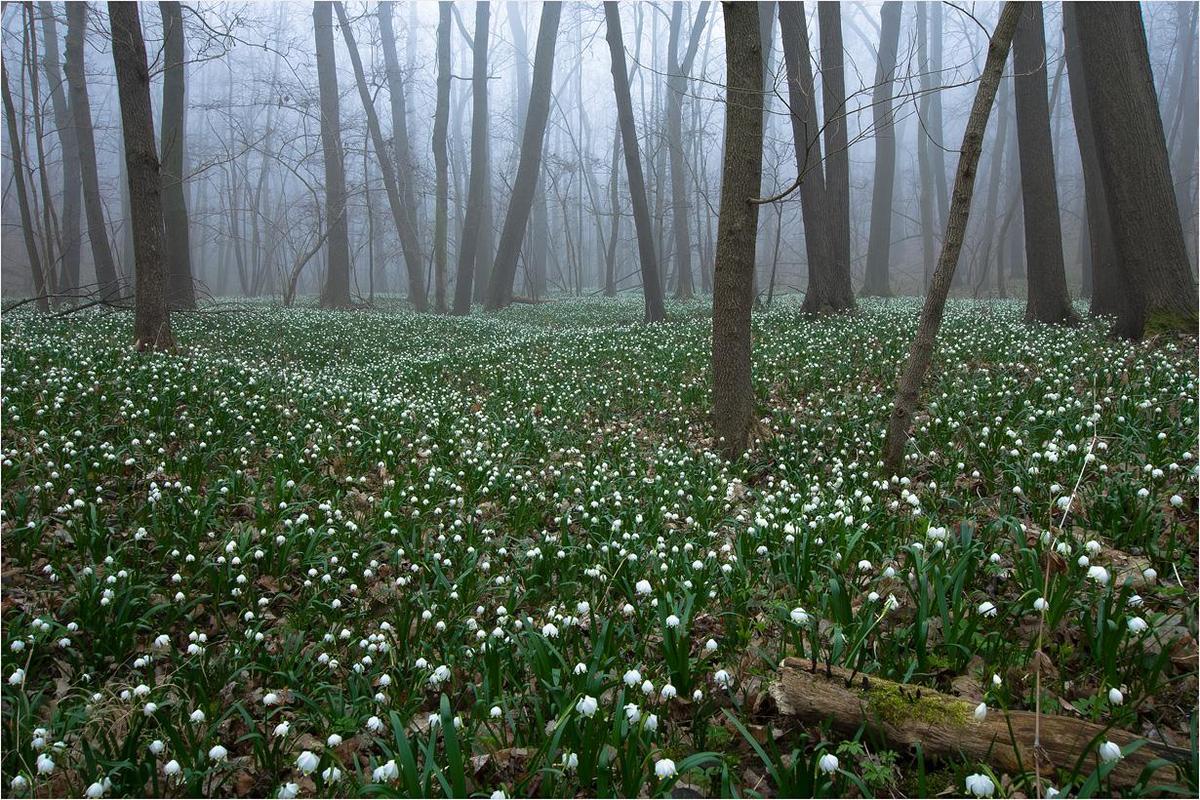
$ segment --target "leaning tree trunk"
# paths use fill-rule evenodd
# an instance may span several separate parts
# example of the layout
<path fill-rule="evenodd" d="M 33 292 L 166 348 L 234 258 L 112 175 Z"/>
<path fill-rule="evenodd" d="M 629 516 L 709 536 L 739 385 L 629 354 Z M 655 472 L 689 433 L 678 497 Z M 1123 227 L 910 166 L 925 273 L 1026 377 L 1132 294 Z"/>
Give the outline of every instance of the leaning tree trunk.
<path fill-rule="evenodd" d="M 539 174 L 551 98 L 556 37 L 561 13 L 561 2 L 543 2 L 535 56 L 532 84 L 526 119 L 523 125 L 521 150 L 518 167 L 491 277 L 487 303 L 487 309 L 494 310 L 507 306 L 511 301 L 518 259 L 530 216 Z"/>
<path fill-rule="evenodd" d="M 426 296 L 423 267 L 418 234 L 415 228 L 415 216 L 411 207 L 406 205 L 399 188 L 394 164 L 383 137 L 352 29 L 342 3 L 333 3 L 337 14 L 366 116 L 369 133 L 381 172 L 393 219 L 401 244 L 408 277 L 409 301 L 417 312 L 424 312 L 426 308 Z"/>
<path fill-rule="evenodd" d="M 874 186 L 872 201 L 866 277 L 860 293 L 865 296 L 890 296 L 889 269 L 894 186 L 896 167 L 896 144 L 893 111 L 893 88 L 895 77 L 902 4 L 899 0 L 888 0 L 882 7 L 881 36 L 876 77 L 872 98 L 875 145 Z"/>
<path fill-rule="evenodd" d="M 54 6 L 43 0 L 37 5 L 42 18 L 44 47 L 44 66 L 50 90 L 53 112 L 62 154 L 63 202 L 61 218 L 62 250 L 62 277 L 58 284 L 63 292 L 75 292 L 81 287 L 80 266 L 81 242 L 81 196 L 79 143 L 72 109 L 68 104 L 63 87 L 57 25 Z"/>
<path fill-rule="evenodd" d="M 23 234 L 32 276 L 32 285 L 38 308 L 43 312 L 49 311 L 49 300 L 46 281 L 37 241 L 29 195 L 25 183 L 25 172 L 24 155 L 19 135 L 15 108 L 10 91 L 6 68 L 0 62 L 0 85 L 9 137 L 12 162 L 14 186 L 17 196 Z"/>
<path fill-rule="evenodd" d="M 162 194 L 168 277 L 167 298 L 171 309 L 194 309 L 196 305 L 189 239 L 189 220 L 185 194 L 183 167 L 185 119 L 185 50 L 182 13 L 180 2 L 159 2 L 164 32 L 164 65 L 162 97 L 161 151 L 162 157 Z"/>
<path fill-rule="evenodd" d="M 137 349 L 172 349 L 174 344 L 167 294 L 167 276 L 164 261 L 164 234 L 161 195 L 162 180 L 155 143 L 150 90 L 150 77 L 139 16 L 139 4 L 124 2 L 110 2 L 108 6 L 112 40 L 112 47 L 120 107 L 131 208 L 135 270 L 135 303 L 134 338 Z"/>
<path fill-rule="evenodd" d="M 488 123 L 488 91 L 487 82 L 490 6 L 486 0 L 476 2 L 475 29 L 473 45 L 472 94 L 473 102 L 472 109 L 470 175 L 466 213 L 461 237 L 453 311 L 457 316 L 470 313 L 473 292 L 473 282 L 478 271 L 477 257 L 483 237 L 484 205 L 487 201 L 488 167 L 487 149 Z"/>
<path fill-rule="evenodd" d="M 856 306 L 851 277 L 849 198 L 849 148 L 847 123 L 844 56 L 841 25 L 840 2 L 822 0 L 818 4 L 825 149 L 825 196 L 829 229 L 829 275 L 835 288 L 831 296 L 840 300 L 836 307 L 840 310 L 852 310 Z"/>
<path fill-rule="evenodd" d="M 437 75 L 436 98 L 432 142 L 435 167 L 435 224 L 433 248 L 435 294 L 435 309 L 440 313 L 447 311 L 447 263 L 449 159 L 447 141 L 447 134 L 450 102 L 451 58 L 450 33 L 452 4 L 443 0 L 439 5 L 439 21 L 437 31 Z"/>
<path fill-rule="evenodd" d="M 1063 17 L 1065 54 L 1074 123 L 1081 161 L 1084 186 L 1085 216 L 1084 226 L 1086 230 L 1092 274 L 1091 313 L 1095 315 L 1119 315 L 1126 299 L 1123 272 L 1118 264 L 1100 164 L 1097 155 L 1095 137 L 1093 133 L 1090 105 L 1084 78 L 1081 46 L 1076 15 L 1064 12 Z"/>
<path fill-rule="evenodd" d="M 119 294 L 118 277 L 105 222 L 99 187 L 96 152 L 84 66 L 84 42 L 86 30 L 87 2 L 66 3 L 67 23 L 65 74 L 68 85 L 70 106 L 78 143 L 78 151 L 84 208 L 88 230 L 88 235 L 100 298 L 113 299 Z"/>
<path fill-rule="evenodd" d="M 931 363 L 935 341 L 964 238 L 984 136 L 989 116 L 1022 9 L 1021 2 L 1005 2 L 991 37 L 986 60 L 964 134 L 942 250 L 928 290 L 915 338 L 903 370 L 899 375 L 893 409 L 889 420 L 884 447 L 884 466 L 892 475 L 902 472 L 908 433 L 921 385 Z"/>
<path fill-rule="evenodd" d="M 754 404 L 751 367 L 751 316 L 758 215 L 758 205 L 751 202 L 761 191 L 763 137 L 763 64 L 759 34 L 758 7 L 753 3 L 723 3 L 726 38 L 726 133 L 714 275 L 712 340 L 713 420 L 719 449 L 728 460 L 739 457 L 749 444 Z"/>
<path fill-rule="evenodd" d="M 1017 127 L 1024 220 L 1027 285 L 1026 321 L 1049 323 L 1071 323 L 1074 316 L 1066 283 L 1049 111 L 1043 13 L 1041 1 L 1026 3 L 1013 43 Z"/>
<path fill-rule="evenodd" d="M 632 205 L 638 244 L 644 297 L 646 306 L 645 321 L 652 323 L 665 320 L 665 309 L 657 259 L 654 244 L 654 238 L 641 164 L 623 42 L 618 4 L 610 0 L 606 0 L 604 6 L 606 21 L 606 36 L 610 51 L 612 73 L 628 180 L 628 190 Z"/>
<path fill-rule="evenodd" d="M 1138 340 L 1151 322 L 1156 330 L 1168 329 L 1194 333 L 1197 325 L 1196 285 L 1191 272 L 1171 179 L 1165 137 L 1155 92 L 1139 3 L 1068 3 L 1063 11 L 1074 15 L 1078 26 L 1081 60 L 1096 147 L 1118 262 L 1123 272 L 1128 298 L 1118 318 L 1117 333 Z"/>
<path fill-rule="evenodd" d="M 328 219 L 327 262 L 326 279 L 321 292 L 321 306 L 325 308 L 347 308 L 351 307 L 350 290 L 350 265 L 348 227 L 346 217 L 346 192 L 341 133 L 339 98 L 332 23 L 332 7 L 330 3 L 318 0 L 313 7 L 318 83 L 321 115 L 320 120 L 321 143 L 324 162 L 326 198 L 325 211 Z"/>

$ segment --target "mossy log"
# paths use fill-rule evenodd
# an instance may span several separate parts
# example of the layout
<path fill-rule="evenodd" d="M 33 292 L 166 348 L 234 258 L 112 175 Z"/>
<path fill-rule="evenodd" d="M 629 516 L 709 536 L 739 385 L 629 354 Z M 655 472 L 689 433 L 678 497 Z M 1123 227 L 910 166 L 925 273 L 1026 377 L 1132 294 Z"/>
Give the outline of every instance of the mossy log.
<path fill-rule="evenodd" d="M 983 720 L 974 719 L 975 702 L 914 685 L 897 683 L 837 668 L 813 667 L 810 660 L 788 658 L 783 661 L 770 691 L 781 713 L 811 722 L 829 722 L 834 729 L 851 736 L 864 723 L 896 747 L 910 747 L 920 744 L 926 756 L 945 757 L 959 754 L 992 766 L 998 771 L 1014 775 L 1035 770 L 1035 733 L 1038 718 L 1034 712 L 991 709 Z M 1146 739 L 1131 732 L 1103 726 L 1075 718 L 1043 713 L 1040 720 L 1040 767 L 1043 778 L 1053 782 L 1056 770 L 1078 768 L 1085 773 L 1099 765 L 1098 746 L 1107 739 L 1123 747 Z M 1187 765 L 1187 750 L 1147 741 L 1117 763 L 1108 776 L 1113 786 L 1128 787 L 1137 783 L 1150 763 L 1161 758 L 1173 764 L 1159 767 L 1150 779 L 1151 785 L 1176 781 L 1174 764 Z"/>

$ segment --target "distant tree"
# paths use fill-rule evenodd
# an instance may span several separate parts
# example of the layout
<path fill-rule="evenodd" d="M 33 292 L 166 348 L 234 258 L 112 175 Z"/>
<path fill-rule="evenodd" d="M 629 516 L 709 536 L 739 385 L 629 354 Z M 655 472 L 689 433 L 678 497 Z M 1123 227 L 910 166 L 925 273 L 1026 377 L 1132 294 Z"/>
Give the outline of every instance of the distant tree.
<path fill-rule="evenodd" d="M 137 349 L 173 349 L 174 343 L 167 294 L 167 271 L 164 262 L 164 233 L 161 196 L 162 182 L 154 137 L 154 128 L 150 95 L 150 77 L 139 16 L 140 4 L 117 1 L 108 4 L 112 41 L 112 48 L 120 106 L 131 208 L 135 270 L 135 303 L 134 338 Z"/>
<path fill-rule="evenodd" d="M 80 267 L 81 241 L 81 189 L 79 144 L 72 109 L 66 99 L 58 39 L 57 23 L 54 4 L 42 0 L 38 4 L 43 29 L 44 51 L 44 67 L 50 92 L 56 130 L 62 156 L 62 209 L 61 213 L 62 259 L 62 276 L 58 284 L 63 292 L 74 292 L 81 287 Z"/>
<path fill-rule="evenodd" d="M 683 99 L 688 87 L 689 78 L 699 46 L 709 6 L 709 2 L 701 2 L 697 9 L 682 59 L 678 58 L 684 3 L 672 3 L 671 36 L 668 49 L 668 70 L 666 112 L 667 141 L 670 159 L 672 225 L 676 263 L 676 295 L 682 299 L 690 298 L 695 290 L 691 262 L 691 241 L 688 218 L 687 170 L 682 133 L 682 119 Z"/>
<path fill-rule="evenodd" d="M 628 180 L 628 192 L 631 199 L 638 244 L 645 305 L 645 321 L 652 323 L 666 319 L 662 286 L 654 242 L 654 238 L 642 169 L 628 77 L 618 3 L 607 0 L 604 4 L 606 23 L 606 37 L 610 52 L 612 73 Z"/>
<path fill-rule="evenodd" d="M 473 283 L 479 271 L 479 261 L 485 206 L 488 202 L 488 190 L 489 174 L 487 140 L 488 134 L 488 50 L 490 15 L 490 4 L 485 0 L 477 0 L 473 41 L 471 153 L 470 158 L 470 175 L 465 220 L 460 244 L 453 312 L 457 315 L 464 315 L 470 312 L 473 293 Z M 480 281 L 487 276 L 480 274 Z"/>
<path fill-rule="evenodd" d="M 168 276 L 167 297 L 172 309 L 191 309 L 196 307 L 189 233 L 189 221 L 183 174 L 185 117 L 185 46 L 181 6 L 178 1 L 159 2 L 164 34 L 164 71 L 162 95 L 161 142 L 162 166 L 162 194 Z"/>
<path fill-rule="evenodd" d="M 751 367 L 751 316 L 759 205 L 751 202 L 761 191 L 763 139 L 763 63 L 760 40 L 759 7 L 754 3 L 722 3 L 726 40 L 725 142 L 714 274 L 712 340 L 713 420 L 719 449 L 728 460 L 740 456 L 749 444 L 754 406 Z"/>
<path fill-rule="evenodd" d="M 830 263 L 829 272 L 836 287 L 836 296 L 848 297 L 847 309 L 855 306 L 851 275 L 849 199 L 849 149 L 847 125 L 844 52 L 841 21 L 841 3 L 833 0 L 822 0 L 818 4 L 820 36 L 821 79 L 823 103 L 825 157 L 824 162 L 827 212 L 830 244 L 829 253 Z"/>
<path fill-rule="evenodd" d="M 1124 277 L 1126 300 L 1118 311 L 1117 334 L 1140 340 L 1149 322 L 1158 330 L 1171 329 L 1194 333 L 1197 327 L 1196 284 L 1191 272 L 1172 183 L 1165 136 L 1154 87 L 1140 4 L 1126 2 L 1104 3 L 1065 3 L 1063 12 L 1072 14 L 1078 28 L 1080 52 L 1096 153 L 1103 183 L 1119 268 Z"/>
<path fill-rule="evenodd" d="M 432 140 L 435 169 L 435 224 L 433 248 L 435 291 L 435 309 L 440 313 L 447 311 L 447 264 L 449 160 L 447 138 L 450 100 L 451 62 L 450 28 L 451 24 L 452 3 L 444 0 L 439 3 L 439 18 L 436 49 L 437 72 L 436 99 Z"/>
<path fill-rule="evenodd" d="M 32 276 L 32 284 L 37 307 L 44 312 L 49 311 L 49 291 L 36 233 L 31 198 L 25 182 L 26 171 L 25 157 L 17 120 L 17 116 L 10 89 L 6 66 L 0 63 L 0 83 L 11 152 L 13 183 L 17 197 L 23 235 Z"/>
<path fill-rule="evenodd" d="M 520 156 L 494 266 L 491 272 L 491 285 L 488 293 L 487 308 L 494 310 L 508 305 L 511 301 L 518 259 L 531 213 L 541 167 L 542 154 L 551 98 L 555 48 L 561 10 L 561 2 L 548 1 L 543 3 L 535 56 L 530 100 L 523 126 Z"/>
<path fill-rule="evenodd" d="M 899 0 L 888 0 L 882 6 L 880 43 L 875 81 L 872 98 L 875 153 L 874 175 L 867 263 L 865 281 L 860 293 L 865 296 L 889 296 L 891 292 L 889 277 L 891 230 L 896 163 L 896 142 L 893 112 L 894 86 L 897 60 L 902 4 Z"/>
<path fill-rule="evenodd" d="M 1041 1 L 1025 3 L 1013 44 L 1017 127 L 1024 219 L 1026 268 L 1028 283 L 1025 317 L 1027 321 L 1050 323 L 1069 323 L 1075 319 L 1066 282 L 1050 120 L 1043 13 Z"/>
<path fill-rule="evenodd" d="M 342 143 L 338 85 L 332 22 L 333 4 L 320 0 L 313 4 L 313 10 L 320 109 L 320 129 L 324 162 L 326 203 L 325 210 L 328 219 L 327 266 L 325 282 L 321 292 L 320 305 L 325 308 L 347 308 L 351 307 L 349 239 L 346 215 L 346 190 Z"/>

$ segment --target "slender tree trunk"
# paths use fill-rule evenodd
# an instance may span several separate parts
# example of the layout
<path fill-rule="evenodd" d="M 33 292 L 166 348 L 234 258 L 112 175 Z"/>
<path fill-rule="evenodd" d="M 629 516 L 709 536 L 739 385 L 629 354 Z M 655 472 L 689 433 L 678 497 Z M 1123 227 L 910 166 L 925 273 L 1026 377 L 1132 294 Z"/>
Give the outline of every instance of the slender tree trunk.
<path fill-rule="evenodd" d="M 476 1 L 475 30 L 473 43 L 471 165 L 465 222 L 459 248 L 459 255 L 453 312 L 458 316 L 470 313 L 474 280 L 477 272 L 484 219 L 484 206 L 487 201 L 488 167 L 487 161 L 488 109 L 487 65 L 490 16 L 490 4 L 485 0 Z"/>
<path fill-rule="evenodd" d="M 36 156 L 37 174 L 42 198 L 41 207 L 43 219 L 42 228 L 44 244 L 44 277 L 49 294 L 58 295 L 58 266 L 62 251 L 62 241 L 49 178 L 49 170 L 45 150 L 45 135 L 42 111 L 42 96 L 38 69 L 39 53 L 36 28 L 34 22 L 34 5 L 26 2 L 22 6 L 26 22 L 26 61 L 30 83 L 29 90 L 33 100 L 31 111 L 27 116 L 22 106 L 22 118 L 31 117 L 34 131 L 34 152 Z M 22 91 L 22 105 L 26 95 Z M 34 206 L 38 205 L 34 197 Z"/>
<path fill-rule="evenodd" d="M 63 78 L 54 5 L 43 0 L 38 5 L 43 27 L 44 66 L 51 97 L 53 112 L 62 154 L 63 202 L 61 219 L 62 231 L 62 277 L 58 284 L 63 291 L 75 291 L 81 286 L 80 267 L 81 241 L 81 195 L 79 143 L 72 108 L 67 102 Z"/>
<path fill-rule="evenodd" d="M 507 306 L 511 301 L 519 254 L 532 209 L 534 194 L 541 169 L 541 159 L 551 98 L 556 39 L 561 11 L 561 2 L 544 2 L 538 35 L 528 113 L 524 122 L 520 158 L 489 287 L 487 309 L 494 310 Z"/>
<path fill-rule="evenodd" d="M 139 3 L 110 2 L 108 6 L 112 39 L 112 47 L 120 105 L 131 205 L 135 266 L 135 303 L 134 338 L 137 349 L 172 349 L 174 344 L 169 307 L 167 301 L 167 274 L 164 262 L 164 234 L 161 197 L 161 175 L 155 144 L 150 89 L 150 77 L 139 16 Z"/>
<path fill-rule="evenodd" d="M 763 69 L 758 16 L 760 7 L 753 3 L 722 3 L 726 40 L 726 134 L 714 274 L 712 347 L 713 419 L 718 448 L 727 459 L 738 458 L 748 446 L 753 419 L 752 352 L 751 317 L 759 206 L 751 202 L 761 192 L 763 136 Z"/>
<path fill-rule="evenodd" d="M 447 133 L 450 103 L 451 57 L 450 34 L 452 3 L 444 1 L 439 3 L 439 22 L 437 30 L 437 76 L 436 101 L 432 142 L 435 167 L 435 226 L 433 250 L 435 295 L 435 309 L 440 313 L 447 311 L 447 261 L 449 160 L 447 142 Z"/>
<path fill-rule="evenodd" d="M 346 214 L 346 192 L 340 117 L 339 98 L 332 20 L 332 4 L 318 0 L 313 6 L 316 53 L 321 115 L 321 140 L 324 163 L 326 199 L 325 212 L 329 221 L 329 235 L 327 240 L 328 262 L 325 283 L 321 293 L 321 306 L 325 308 L 347 308 L 351 307 L 349 238 Z"/>
<path fill-rule="evenodd" d="M 628 189 L 632 204 L 640 257 L 642 281 L 646 307 L 645 320 L 653 324 L 666 318 L 658 265 L 653 238 L 653 232 L 642 170 L 628 78 L 618 4 L 610 0 L 604 3 L 607 31 L 606 36 L 610 51 L 614 86 L 628 181 Z"/>
<path fill-rule="evenodd" d="M 164 34 L 164 72 L 162 98 L 161 142 L 162 164 L 162 196 L 168 272 L 167 302 L 172 309 L 194 309 L 196 305 L 189 239 L 189 221 L 184 182 L 185 80 L 185 48 L 182 13 L 180 2 L 159 2 Z"/>
<path fill-rule="evenodd" d="M 1061 231 L 1050 124 L 1042 2 L 1026 3 L 1017 29 L 1013 45 L 1017 126 L 1024 219 L 1027 286 L 1026 320 L 1048 323 L 1071 323 L 1075 318 L 1066 284 Z"/>
<path fill-rule="evenodd" d="M 921 97 L 918 102 L 917 147 L 919 182 L 918 187 L 923 276 L 926 287 L 934 265 L 934 210 L 933 206 L 935 190 L 929 155 L 930 148 L 940 145 L 940 141 L 932 145 L 929 140 L 931 135 L 929 127 L 931 123 L 930 104 L 934 91 L 928 59 L 928 35 L 927 10 L 931 4 L 921 2 L 915 5 L 917 28 L 918 54 L 918 72 L 920 76 Z"/>
<path fill-rule="evenodd" d="M 368 130 L 377 159 L 395 226 L 399 235 L 408 277 L 409 301 L 417 312 L 425 312 L 427 301 L 424 280 L 423 264 L 412 206 L 406 205 L 402 197 L 391 155 L 383 137 L 352 29 L 342 3 L 334 2 L 335 8 L 348 52 L 366 117 Z"/>
<path fill-rule="evenodd" d="M 1118 263 L 1123 273 L 1127 299 L 1119 312 L 1117 330 L 1121 336 L 1140 340 L 1148 323 L 1156 330 L 1170 329 L 1194 333 L 1197 327 L 1196 286 L 1190 268 L 1171 179 L 1164 130 L 1158 110 L 1140 5 L 1135 3 L 1069 3 L 1063 9 L 1075 17 L 1091 122 Z"/>
<path fill-rule="evenodd" d="M 944 229 L 948 213 L 948 181 L 946 175 L 942 91 L 933 91 L 929 99 L 929 115 L 926 124 L 933 141 L 925 143 L 930 157 L 937 208 L 937 222 L 939 230 Z M 942 79 L 943 59 L 943 4 L 939 2 L 928 3 L 930 21 L 929 42 L 930 69 L 937 86 L 947 82 Z"/>
<path fill-rule="evenodd" d="M 1010 92 L 1004 90 L 1008 82 L 1002 82 L 999 88 L 999 97 L 996 103 L 999 126 L 992 145 L 989 173 L 989 184 L 986 201 L 984 221 L 985 225 L 981 240 L 983 255 L 979 278 L 976 284 L 974 295 L 978 296 L 985 283 L 993 261 L 996 242 L 996 228 L 1000 190 L 1003 180 L 1004 152 L 1007 145 L 1010 110 Z"/>
<path fill-rule="evenodd" d="M 35 231 L 31 206 L 25 181 L 25 168 L 24 155 L 18 130 L 17 116 L 10 89 L 6 67 L 0 62 L 0 76 L 3 102 L 13 167 L 12 174 L 20 212 L 21 226 L 32 276 L 32 286 L 38 309 L 43 312 L 48 312 L 50 307 L 47 287 Z"/>
<path fill-rule="evenodd" d="M 612 157 L 612 169 L 610 175 L 610 184 L 609 205 L 611 214 L 610 235 L 606 255 L 606 267 L 605 296 L 615 297 L 617 292 L 615 271 L 616 267 L 616 259 L 622 215 L 621 211 L 619 187 L 621 148 L 621 131 L 619 123 L 615 126 Z"/>
<path fill-rule="evenodd" d="M 849 197 L 849 148 L 846 118 L 845 73 L 841 21 L 841 2 L 822 0 L 818 6 L 825 148 L 825 196 L 830 240 L 828 273 L 835 288 L 834 296 L 842 299 L 842 307 L 848 310 L 856 307 L 851 276 Z"/>
<path fill-rule="evenodd" d="M 1186 48 L 1182 56 L 1183 64 L 1177 96 L 1172 134 L 1169 141 L 1175 141 L 1172 157 L 1172 173 L 1185 241 L 1193 267 L 1197 258 L 1195 233 L 1197 202 L 1197 149 L 1200 126 L 1196 124 L 1198 106 L 1200 102 L 1200 83 L 1196 76 L 1197 20 L 1200 10 L 1195 3 L 1180 3 L 1177 7 L 1180 22 L 1186 24 L 1185 38 Z M 1190 5 L 1190 14 L 1184 14 Z"/>
<path fill-rule="evenodd" d="M 863 296 L 891 296 L 889 269 L 894 186 L 896 167 L 896 144 L 893 114 L 893 89 L 895 77 L 902 3 L 897 0 L 888 0 L 882 7 L 881 37 L 876 75 L 872 98 L 875 145 L 874 186 L 872 201 L 866 277 L 861 292 Z"/>
<path fill-rule="evenodd" d="M 986 59 L 964 134 L 942 250 L 923 307 L 916 335 L 905 365 L 898 378 L 894 405 L 889 421 L 883 451 L 885 468 L 890 475 L 904 472 L 904 452 L 921 385 L 929 368 L 947 297 L 964 238 L 984 135 L 1001 76 L 1022 10 L 1022 3 L 1007 2 L 992 33 Z"/>
<path fill-rule="evenodd" d="M 682 133 L 683 98 L 688 89 L 689 77 L 698 49 L 708 9 L 709 2 L 702 2 L 697 9 L 682 62 L 678 56 L 678 38 L 684 4 L 678 3 L 672 5 L 672 35 L 668 53 L 667 133 L 670 161 L 672 204 L 672 225 L 674 238 L 676 273 L 676 295 L 681 299 L 690 298 L 695 290 L 691 260 L 691 238 L 689 229 L 685 155 Z"/>

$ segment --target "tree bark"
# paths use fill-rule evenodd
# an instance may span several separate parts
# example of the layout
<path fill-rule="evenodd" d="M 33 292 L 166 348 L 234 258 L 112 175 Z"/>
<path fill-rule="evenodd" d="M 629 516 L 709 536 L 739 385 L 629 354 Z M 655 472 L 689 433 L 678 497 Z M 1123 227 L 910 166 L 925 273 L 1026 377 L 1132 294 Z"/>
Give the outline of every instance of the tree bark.
<path fill-rule="evenodd" d="M 932 140 L 926 142 L 927 152 L 930 157 L 935 196 L 937 204 L 937 226 L 939 230 L 945 228 L 948 212 L 948 183 L 946 175 L 942 91 L 932 91 L 929 101 L 929 116 L 926 124 Z M 943 4 L 939 2 L 928 3 L 930 28 L 929 33 L 929 68 L 934 78 L 935 86 L 942 85 L 943 53 Z"/>
<path fill-rule="evenodd" d="M 168 277 L 167 296 L 171 309 L 194 309 L 196 305 L 190 248 L 189 221 L 184 182 L 185 80 L 185 48 L 182 13 L 180 2 L 159 2 L 164 34 L 164 71 L 162 97 L 161 139 L 162 169 L 162 195 Z"/>
<path fill-rule="evenodd" d="M 523 125 L 521 151 L 518 165 L 489 287 L 487 309 L 494 310 L 507 306 L 511 301 L 518 259 L 530 216 L 539 174 L 551 98 L 556 39 L 561 12 L 561 2 L 549 1 L 543 3 L 535 56 L 532 84 L 526 118 Z"/>
<path fill-rule="evenodd" d="M 872 100 L 875 143 L 874 188 L 872 200 L 866 278 L 860 293 L 865 296 L 891 296 L 889 269 L 894 186 L 896 166 L 896 144 L 893 113 L 893 89 L 895 77 L 902 4 L 899 0 L 889 0 L 883 4 L 879 54 Z"/>
<path fill-rule="evenodd" d="M 111 30 L 113 55 L 121 113 L 131 208 L 135 266 L 135 303 L 134 338 L 137 349 L 172 349 L 174 344 L 169 307 L 167 301 L 167 276 L 164 261 L 164 232 L 162 211 L 160 167 L 155 145 L 150 89 L 150 78 L 137 3 L 110 2 L 108 6 Z"/>
<path fill-rule="evenodd" d="M 444 0 L 439 5 L 439 21 L 437 31 L 437 74 L 436 99 L 432 143 L 435 166 L 435 224 L 433 250 L 435 295 L 435 309 L 440 313 L 447 311 L 447 262 L 449 162 L 447 136 L 450 103 L 451 57 L 450 34 L 452 4 Z"/>
<path fill-rule="evenodd" d="M 967 224 L 984 135 L 1001 76 L 1022 10 L 1022 3 L 1009 1 L 1003 7 L 989 44 L 987 56 L 964 133 L 946 231 L 940 256 L 923 307 L 916 335 L 905 365 L 898 378 L 894 405 L 888 424 L 883 453 L 885 469 L 894 475 L 902 471 L 909 428 L 917 402 L 920 388 L 932 360 L 934 346 L 952 279 L 960 254 Z"/>
<path fill-rule="evenodd" d="M 849 148 L 846 116 L 845 71 L 840 9 L 841 3 L 822 0 L 818 4 L 825 149 L 824 167 L 829 238 L 829 274 L 836 287 L 834 295 L 845 299 L 842 307 L 851 311 L 855 306 L 851 275 L 849 196 Z"/>
<path fill-rule="evenodd" d="M 606 22 L 606 37 L 610 50 L 611 66 L 627 174 L 629 195 L 631 199 L 638 244 L 645 305 L 645 321 L 652 323 L 665 320 L 665 309 L 657 259 L 654 245 L 653 232 L 642 170 L 625 57 L 618 3 L 608 0 L 604 4 Z"/>
<path fill-rule="evenodd" d="M 1026 3 L 1013 43 L 1017 127 L 1024 221 L 1027 286 L 1026 320 L 1047 323 L 1072 323 L 1075 318 L 1066 283 L 1049 110 L 1043 11 L 1041 2 Z"/>
<path fill-rule="evenodd" d="M 453 311 L 457 316 L 470 313 L 473 291 L 473 284 L 479 264 L 478 256 L 483 237 L 484 205 L 487 201 L 488 168 L 487 147 L 488 123 L 488 91 L 487 82 L 490 5 L 486 0 L 476 1 L 475 30 L 473 41 L 471 154 L 469 185 L 465 220 L 460 245 Z"/>
<path fill-rule="evenodd" d="M 1158 110 L 1140 5 L 1136 3 L 1069 3 L 1063 9 L 1075 17 L 1091 122 L 1118 262 L 1124 275 L 1127 299 L 1118 315 L 1117 333 L 1128 338 L 1140 339 L 1149 323 L 1155 329 L 1195 333 L 1197 325 L 1196 284 L 1192 276 L 1172 184 L 1163 125 Z"/>
<path fill-rule="evenodd" d="M 76 291 L 81 285 L 80 266 L 81 244 L 81 191 L 79 143 L 72 108 L 66 100 L 58 39 L 57 21 L 53 4 L 43 0 L 37 5 L 42 18 L 44 47 L 44 67 L 50 90 L 53 112 L 62 154 L 63 203 L 61 218 L 62 250 L 62 276 L 58 283 L 63 292 Z"/>
<path fill-rule="evenodd" d="M 753 417 L 751 316 L 759 206 L 751 202 L 761 191 L 763 136 L 763 62 L 759 37 L 759 7 L 753 3 L 723 3 L 726 38 L 726 62 L 725 145 L 714 274 L 712 348 L 713 418 L 718 450 L 729 460 L 739 457 L 748 446 Z"/>
<path fill-rule="evenodd" d="M 408 277 L 409 301 L 417 312 L 425 312 L 427 305 L 422 259 L 412 206 L 406 205 L 401 196 L 395 169 L 392 159 L 383 137 L 351 26 L 341 1 L 334 4 L 350 59 L 362 104 L 365 112 L 369 133 L 377 158 L 393 218 L 400 240 Z"/>
<path fill-rule="evenodd" d="M 346 192 L 340 117 L 339 97 L 332 22 L 332 4 L 319 0 L 313 6 L 316 53 L 321 115 L 320 133 L 324 163 L 326 197 L 325 212 L 329 221 L 328 225 L 326 278 L 321 293 L 321 306 L 325 308 L 347 308 L 351 307 L 349 241 L 346 214 Z"/>
<path fill-rule="evenodd" d="M 21 220 L 21 226 L 32 276 L 32 286 L 38 309 L 43 312 L 49 312 L 49 300 L 47 286 L 33 221 L 33 214 L 25 180 L 26 171 L 23 150 L 21 145 L 22 139 L 19 135 L 15 109 L 10 90 L 6 67 L 0 62 L 0 84 L 9 139 L 13 168 L 12 172 Z"/>

